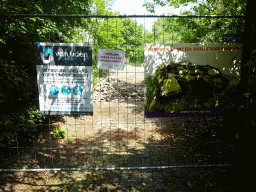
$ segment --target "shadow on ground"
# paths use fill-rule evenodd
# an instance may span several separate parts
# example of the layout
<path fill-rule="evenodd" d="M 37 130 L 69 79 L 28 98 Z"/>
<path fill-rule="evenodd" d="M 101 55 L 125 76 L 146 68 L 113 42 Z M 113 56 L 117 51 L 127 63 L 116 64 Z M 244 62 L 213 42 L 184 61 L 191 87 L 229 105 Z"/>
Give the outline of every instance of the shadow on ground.
<path fill-rule="evenodd" d="M 29 143 L 30 149 L 26 145 L 26 150 L 11 154 L 9 158 L 3 160 L 1 167 L 6 169 L 15 168 L 75 168 L 107 168 L 130 167 L 133 169 L 120 170 L 56 171 L 18 172 L 2 172 L 0 177 L 1 183 L 0 189 L 4 191 L 26 190 L 31 191 L 43 190 L 66 191 L 162 191 L 227 191 L 232 190 L 232 167 L 214 167 L 198 168 L 194 167 L 157 169 L 146 169 L 132 170 L 136 167 L 168 166 L 185 165 L 204 165 L 224 163 L 232 164 L 232 150 L 226 146 L 222 146 L 214 137 L 214 126 L 218 126 L 219 120 L 208 118 L 203 119 L 199 117 L 194 118 L 188 118 L 156 119 L 155 123 L 161 123 L 161 127 L 158 131 L 161 135 L 161 139 L 156 139 L 154 135 L 146 140 L 141 137 L 140 130 L 129 131 L 121 129 L 116 129 L 104 131 L 100 130 L 93 136 L 82 138 L 77 138 L 71 142 L 66 139 L 59 146 L 60 140 L 47 142 L 43 138 L 49 136 L 49 132 L 45 133 L 44 137 L 40 140 Z"/>

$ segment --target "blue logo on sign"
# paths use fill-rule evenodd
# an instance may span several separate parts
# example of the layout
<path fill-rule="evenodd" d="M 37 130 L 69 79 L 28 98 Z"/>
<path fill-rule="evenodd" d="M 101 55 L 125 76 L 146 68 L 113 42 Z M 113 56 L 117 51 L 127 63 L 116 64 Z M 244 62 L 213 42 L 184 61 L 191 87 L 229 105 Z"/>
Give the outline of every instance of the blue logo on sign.
<path fill-rule="evenodd" d="M 52 49 L 44 48 L 40 53 L 41 58 L 44 64 L 48 64 L 53 61 L 54 57 L 53 56 L 53 50 Z"/>
<path fill-rule="evenodd" d="M 68 86 L 63 86 L 61 90 L 61 92 L 65 95 L 69 95 L 71 91 L 70 87 Z"/>
<path fill-rule="evenodd" d="M 73 89 L 73 93 L 76 95 L 81 95 L 83 90 L 80 86 L 75 86 Z"/>
<path fill-rule="evenodd" d="M 56 85 L 52 85 L 50 88 L 50 93 L 53 95 L 57 95 L 59 93 L 59 89 Z"/>
<path fill-rule="evenodd" d="M 48 53 L 49 55 L 53 56 L 53 52 L 52 49 L 50 49 L 45 48 L 40 52 L 44 54 L 44 53 Z"/>

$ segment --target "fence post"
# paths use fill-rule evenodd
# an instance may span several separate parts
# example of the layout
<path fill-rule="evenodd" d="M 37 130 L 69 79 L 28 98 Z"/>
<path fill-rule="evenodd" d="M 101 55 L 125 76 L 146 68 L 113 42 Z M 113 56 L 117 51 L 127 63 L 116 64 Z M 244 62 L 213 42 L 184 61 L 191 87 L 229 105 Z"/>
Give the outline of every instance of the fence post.
<path fill-rule="evenodd" d="M 237 154 L 236 165 L 234 171 L 236 178 L 235 185 L 243 190 L 250 189 L 254 183 L 253 182 L 253 177 L 250 175 L 254 174 L 252 167 L 255 158 L 253 153 L 255 144 L 254 140 L 255 134 L 255 130 L 252 126 L 248 121 L 252 117 L 250 113 L 255 112 L 249 110 L 251 105 L 248 98 L 247 99 L 245 108 L 245 114 L 242 115 L 239 120 L 244 126 L 240 128 L 241 134 L 239 137 L 236 150 L 237 150 Z M 251 57 L 251 51 L 256 48 L 256 28 L 255 24 L 256 18 L 256 12 L 253 6 L 253 0 L 247 0 L 246 4 L 245 27 L 243 39 L 243 49 L 242 56 L 241 73 L 239 87 L 242 94 L 249 91 L 248 88 L 248 82 L 250 74 L 250 67 L 244 65 L 249 61 Z"/>

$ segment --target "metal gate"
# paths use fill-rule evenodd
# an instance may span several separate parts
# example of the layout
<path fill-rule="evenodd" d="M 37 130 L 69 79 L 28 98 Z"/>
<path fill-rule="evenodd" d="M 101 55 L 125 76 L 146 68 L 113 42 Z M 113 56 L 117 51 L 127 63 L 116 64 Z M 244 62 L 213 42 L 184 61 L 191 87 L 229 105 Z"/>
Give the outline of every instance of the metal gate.
<path fill-rule="evenodd" d="M 126 61 L 124 71 L 112 70 L 100 77 L 99 83 L 94 87 L 94 116 L 61 116 L 55 117 L 47 116 L 38 124 L 39 136 L 31 140 L 17 136 L 15 144 L 5 149 L 6 153 L 1 153 L 1 176 L 11 182 L 11 178 L 22 188 L 26 184 L 31 186 L 31 190 L 36 188 L 54 190 L 71 190 L 75 191 L 84 190 L 133 190 L 137 191 L 156 190 L 167 190 L 171 191 L 190 190 L 215 190 L 219 191 L 230 186 L 232 182 L 231 169 L 235 159 L 232 144 L 220 142 L 215 136 L 217 127 L 223 122 L 223 116 L 166 117 L 150 118 L 144 118 L 144 66 L 140 63 Z M 161 17 L 169 16 L 140 16 L 136 15 L 128 16 L 83 16 L 84 17 L 105 18 L 109 20 L 114 19 Z M 20 180 L 21 176 L 26 177 L 28 181 Z M 15 189 L 7 185 L 3 189 Z M 216 18 L 222 16 L 207 16 Z M 138 54 L 135 48 L 133 54 Z M 37 178 L 36 184 L 32 178 Z M 12 177 L 7 173 L 12 172 Z M 32 17 L 34 15 L 22 15 Z M 204 17 L 202 16 L 190 16 L 194 17 Z"/>

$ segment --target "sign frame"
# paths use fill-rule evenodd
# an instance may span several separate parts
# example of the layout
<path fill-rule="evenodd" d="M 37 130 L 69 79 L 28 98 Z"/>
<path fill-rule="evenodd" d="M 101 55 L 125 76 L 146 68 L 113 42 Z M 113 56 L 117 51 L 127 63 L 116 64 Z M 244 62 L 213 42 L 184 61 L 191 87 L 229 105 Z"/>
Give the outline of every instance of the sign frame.
<path fill-rule="evenodd" d="M 35 42 L 35 52 L 36 60 L 37 78 L 39 97 L 39 105 L 40 113 L 44 115 L 93 115 L 93 85 L 92 62 L 92 45 L 85 44 L 63 43 L 57 43 Z"/>

